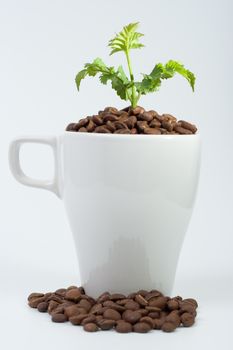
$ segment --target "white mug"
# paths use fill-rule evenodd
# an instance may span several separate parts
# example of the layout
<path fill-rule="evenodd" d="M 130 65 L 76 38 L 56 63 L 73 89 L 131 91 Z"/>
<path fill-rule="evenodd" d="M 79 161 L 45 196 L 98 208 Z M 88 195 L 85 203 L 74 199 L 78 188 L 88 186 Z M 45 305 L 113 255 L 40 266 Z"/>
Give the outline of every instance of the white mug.
<path fill-rule="evenodd" d="M 50 190 L 63 200 L 73 234 L 79 263 L 81 282 L 87 293 L 95 297 L 104 291 L 127 293 L 141 289 L 159 289 L 169 296 L 173 285 L 178 260 L 182 244 L 193 209 L 199 174 L 200 162 L 200 135 L 126 135 L 66 132 L 58 137 L 24 137 L 15 139 L 10 145 L 9 154 L 10 168 L 15 178 L 24 185 Z M 19 150 L 23 143 L 37 143 L 46 144 L 52 147 L 55 159 L 55 167 L 54 178 L 50 181 L 32 179 L 23 173 L 19 160 Z"/>

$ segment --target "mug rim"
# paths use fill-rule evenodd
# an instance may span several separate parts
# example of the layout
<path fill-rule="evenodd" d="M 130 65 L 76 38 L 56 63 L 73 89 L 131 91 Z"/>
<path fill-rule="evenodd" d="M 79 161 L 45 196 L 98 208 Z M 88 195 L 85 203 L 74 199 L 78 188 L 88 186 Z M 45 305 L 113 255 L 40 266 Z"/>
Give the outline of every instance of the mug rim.
<path fill-rule="evenodd" d="M 134 139 L 149 139 L 147 138 L 151 139 L 152 137 L 156 139 L 158 138 L 161 139 L 167 139 L 172 140 L 170 139 L 175 139 L 179 136 L 184 137 L 184 139 L 191 137 L 194 138 L 192 137 L 200 138 L 200 133 L 198 132 L 194 134 L 165 134 L 155 135 L 151 134 L 147 135 L 143 134 L 134 134 L 136 135 L 128 134 L 121 134 L 95 133 L 67 131 L 65 130 L 63 134 L 65 135 L 72 134 L 73 134 L 72 138 L 73 136 L 78 134 L 79 136 L 82 135 L 81 137 L 94 137 L 115 139 L 120 138 L 129 139 L 127 138 Z M 111 135 L 111 138 L 108 136 Z"/>

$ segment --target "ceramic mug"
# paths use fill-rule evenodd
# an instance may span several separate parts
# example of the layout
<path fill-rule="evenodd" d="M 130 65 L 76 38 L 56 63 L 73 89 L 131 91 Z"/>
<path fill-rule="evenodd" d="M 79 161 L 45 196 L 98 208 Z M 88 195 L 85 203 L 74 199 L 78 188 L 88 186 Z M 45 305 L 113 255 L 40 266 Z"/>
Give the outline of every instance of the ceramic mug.
<path fill-rule="evenodd" d="M 88 294 L 95 296 L 106 290 L 127 293 L 140 289 L 159 289 L 169 296 L 173 285 L 179 255 L 193 208 L 199 175 L 200 159 L 200 135 L 115 135 L 66 132 L 58 137 L 24 137 L 15 139 L 10 145 L 9 154 L 10 168 L 15 178 L 24 185 L 41 188 L 51 191 L 63 200 L 74 239 L 79 263 L 81 282 Z M 19 160 L 20 146 L 25 143 L 37 143 L 52 146 L 55 162 L 54 178 L 49 181 L 32 179 L 23 173 Z"/>

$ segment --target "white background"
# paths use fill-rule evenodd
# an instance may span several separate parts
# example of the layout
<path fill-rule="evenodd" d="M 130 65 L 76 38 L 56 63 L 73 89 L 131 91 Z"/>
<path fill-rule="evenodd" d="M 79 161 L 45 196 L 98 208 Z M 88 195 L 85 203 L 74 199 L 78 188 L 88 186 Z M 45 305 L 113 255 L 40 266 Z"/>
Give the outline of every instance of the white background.
<path fill-rule="evenodd" d="M 0 69 L 0 114 L 1 118 L 0 157 L 1 163 L 0 202 L 1 210 L 0 231 L 1 235 L 0 248 L 0 300 L 1 308 L 0 327 L 1 331 L 0 346 L 3 350 L 14 349 L 71 349 L 96 347 L 116 349 L 140 348 L 145 345 L 161 349 L 232 349 L 233 344 L 232 335 L 233 256 L 232 252 L 233 236 L 233 166 L 232 151 L 233 145 L 232 90 L 233 70 L 232 29 L 232 1 L 223 0 L 219 1 L 189 0 L 98 1 L 0 0 L 0 34 L 1 38 Z M 141 106 L 161 112 L 169 112 L 181 119 L 189 120 L 198 124 L 203 141 L 201 177 L 195 208 L 181 255 L 173 295 L 179 294 L 185 297 L 196 297 L 200 304 L 196 326 L 189 329 L 180 329 L 171 335 L 156 331 L 146 335 L 133 334 L 123 335 L 112 333 L 87 334 L 80 329 L 67 324 L 61 325 L 50 322 L 48 317 L 28 308 L 26 304 L 26 296 L 32 291 L 47 291 L 79 282 L 77 262 L 72 238 L 61 202 L 51 193 L 24 187 L 15 182 L 8 169 L 7 151 L 10 140 L 17 135 L 26 134 L 44 135 L 61 133 L 68 122 L 96 112 L 107 105 L 122 107 L 126 104 L 119 99 L 109 87 L 101 86 L 97 79 L 88 79 L 82 83 L 81 92 L 77 93 L 74 81 L 75 74 L 85 63 L 100 55 L 108 65 L 121 64 L 122 55 L 108 56 L 107 41 L 124 25 L 133 21 L 140 21 L 146 48 L 131 55 L 135 72 L 149 72 L 157 61 L 164 62 L 173 58 L 181 61 L 197 75 L 196 91 L 194 95 L 185 81 L 178 77 L 165 83 L 157 94 L 148 95 L 141 100 Z M 47 178 L 52 172 L 52 157 L 47 148 L 29 145 L 22 152 L 22 163 L 27 174 Z"/>

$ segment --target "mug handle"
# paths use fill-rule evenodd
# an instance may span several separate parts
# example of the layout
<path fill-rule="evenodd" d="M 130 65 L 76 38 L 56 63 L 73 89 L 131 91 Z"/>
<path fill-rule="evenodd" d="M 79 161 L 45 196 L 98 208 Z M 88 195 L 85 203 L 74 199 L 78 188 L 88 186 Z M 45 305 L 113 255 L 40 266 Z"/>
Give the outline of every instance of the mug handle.
<path fill-rule="evenodd" d="M 16 180 L 24 185 L 43 189 L 48 190 L 56 194 L 61 199 L 61 193 L 59 180 L 58 163 L 58 141 L 56 137 L 40 137 L 26 136 L 24 137 L 16 138 L 10 143 L 9 150 L 9 165 L 12 173 Z M 53 151 L 55 169 L 54 167 L 54 175 L 53 179 L 49 180 L 41 180 L 32 178 L 26 175 L 23 171 L 20 164 L 19 155 L 21 146 L 27 143 L 32 143 L 43 144 L 47 145 L 51 147 Z"/>

